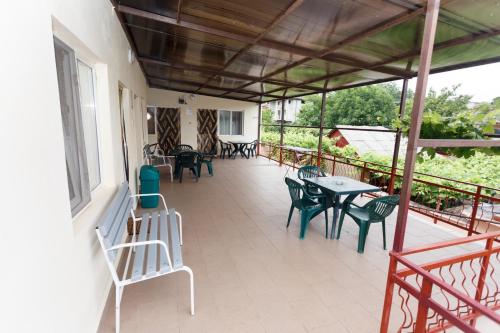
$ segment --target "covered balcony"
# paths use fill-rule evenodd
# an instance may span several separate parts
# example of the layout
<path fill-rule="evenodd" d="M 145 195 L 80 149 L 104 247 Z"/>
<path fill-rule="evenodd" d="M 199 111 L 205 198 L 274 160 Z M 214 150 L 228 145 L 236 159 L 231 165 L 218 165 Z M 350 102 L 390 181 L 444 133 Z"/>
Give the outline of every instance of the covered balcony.
<path fill-rule="evenodd" d="M 500 142 L 493 134 L 469 137 L 420 137 L 429 75 L 500 62 L 500 7 L 497 0 L 379 0 L 375 1 L 313 0 L 199 0 L 42 0 L 6 3 L 0 32 L 4 55 L 1 87 L 6 91 L 0 123 L 1 143 L 5 160 L 0 165 L 3 189 L 4 228 L 0 239 L 3 271 L 0 283 L 2 331 L 11 332 L 297 332 L 496 332 L 500 324 L 500 235 L 497 216 L 499 185 L 476 184 L 414 171 L 419 148 L 499 148 Z M 322 142 L 331 129 L 324 124 L 328 93 L 391 81 L 401 82 L 397 121 L 410 114 L 407 133 L 400 127 L 384 130 L 394 136 L 392 164 L 384 165 L 325 153 Z M 297 210 L 286 227 L 293 195 L 284 180 L 290 178 L 304 196 L 310 183 L 298 178 L 297 169 L 307 164 L 322 170 L 335 186 L 351 182 L 371 188 L 353 199 L 360 206 L 377 198 L 392 197 L 398 205 L 386 221 L 387 247 L 383 248 L 382 223 L 373 224 L 363 247 L 358 245 L 361 228 L 346 214 L 339 240 L 338 212 L 346 212 L 352 203 L 336 192 L 314 187 L 316 194 L 308 204 L 323 207 L 302 236 Z M 321 106 L 316 115 L 318 126 L 306 126 L 315 136 L 313 149 L 286 145 L 287 130 L 301 125 L 290 124 L 284 110 L 287 101 L 314 94 L 321 95 Z M 162 161 L 159 192 L 169 208 L 143 209 L 137 196 L 146 190 L 140 171 L 153 158 Z M 183 166 L 181 147 L 191 150 L 202 163 L 200 177 L 193 177 L 199 164 L 186 166 L 182 183 L 173 174 Z M 262 104 L 278 101 L 280 119 L 270 125 L 263 123 Z M 423 184 L 438 196 L 430 205 L 415 188 Z M 412 109 L 405 110 L 410 79 L 417 79 Z M 277 135 L 274 143 L 262 140 L 262 132 L 271 126 Z M 221 158 L 221 150 L 227 142 L 233 158 Z M 403 134 L 407 139 L 405 156 L 398 156 Z M 448 198 L 459 198 L 459 204 L 448 210 Z M 499 75 L 492 73 L 490 85 L 495 85 Z M 207 174 L 207 164 L 213 163 L 213 175 Z M 404 167 L 398 166 L 398 158 L 404 158 Z"/>
<path fill-rule="evenodd" d="M 171 183 L 166 170 L 162 175 L 161 189 L 169 204 L 182 213 L 185 220 L 183 258 L 196 274 L 196 316 L 189 316 L 189 284 L 184 274 L 149 281 L 143 284 L 134 285 L 125 290 L 122 302 L 122 332 L 129 332 L 358 332 L 375 332 L 379 330 L 384 301 L 389 260 L 388 252 L 382 248 L 382 232 L 380 224 L 372 226 L 363 255 L 356 252 L 359 229 L 351 219 L 346 220 L 339 240 L 326 239 L 324 233 L 324 217 L 320 216 L 313 220 L 304 240 L 299 239 L 299 217 L 296 211 L 289 228 L 285 228 L 291 199 L 283 180 L 285 175 L 293 176 L 293 172 L 264 157 L 253 159 L 215 160 L 213 178 L 204 169 L 198 183 L 191 177 L 180 183 Z M 404 245 L 410 248 L 464 237 L 466 233 L 454 228 L 434 224 L 431 218 L 410 212 Z M 474 242 L 436 253 L 429 251 L 421 253 L 415 258 L 419 264 L 481 249 L 481 245 Z M 401 305 L 408 295 L 402 290 L 394 297 L 390 332 L 396 332 L 402 324 L 410 325 L 409 309 Z M 115 315 L 114 306 L 114 295 L 110 294 L 98 332 L 113 332 Z M 457 280 L 479 274 L 476 258 L 471 265 L 466 261 L 465 275 L 451 268 Z M 392 248 L 397 214 L 393 214 L 387 222 L 388 248 Z M 479 327 L 481 332 L 493 332 L 496 324 L 486 321 Z M 491 265 L 499 268 L 498 256 L 491 256 Z M 498 290 L 491 279 L 487 281 L 494 286 L 489 292 L 491 296 Z M 357 198 L 358 203 L 367 202 L 369 197 Z"/>

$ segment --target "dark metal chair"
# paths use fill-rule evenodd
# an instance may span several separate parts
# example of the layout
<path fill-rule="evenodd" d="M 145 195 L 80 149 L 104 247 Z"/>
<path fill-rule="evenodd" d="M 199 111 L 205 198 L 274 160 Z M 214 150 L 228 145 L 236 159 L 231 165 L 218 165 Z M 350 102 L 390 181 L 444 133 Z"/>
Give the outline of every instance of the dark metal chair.
<path fill-rule="evenodd" d="M 200 160 L 201 157 L 199 153 L 192 151 L 185 151 L 177 154 L 177 167 L 176 167 L 178 174 L 179 178 L 179 182 L 182 182 L 183 174 L 183 170 L 187 168 L 192 171 L 196 178 L 197 182 L 200 174 L 198 173 Z"/>
<path fill-rule="evenodd" d="M 386 196 L 377 198 L 372 200 L 363 206 L 359 206 L 351 202 L 344 205 L 341 215 L 338 228 L 337 239 L 339 239 L 345 214 L 349 215 L 360 228 L 358 242 L 358 253 L 363 253 L 369 228 L 372 223 L 382 222 L 383 240 L 383 248 L 386 249 L 386 241 L 385 218 L 388 217 L 399 203 L 399 195 L 393 195 L 391 196 Z"/>
<path fill-rule="evenodd" d="M 232 145 L 228 143 L 224 142 L 223 141 L 219 139 L 219 142 L 221 147 L 220 158 L 223 159 L 224 159 L 227 152 L 229 158 L 232 154 Z"/>
<path fill-rule="evenodd" d="M 285 177 L 285 183 L 287 184 L 290 195 L 292 201 L 286 227 L 288 228 L 293 214 L 294 209 L 298 209 L 300 212 L 301 221 L 300 230 L 300 239 L 304 238 L 307 227 L 310 221 L 320 213 L 325 212 L 325 237 L 328 238 L 328 219 L 327 208 L 325 205 L 326 199 L 323 194 L 317 195 L 310 194 L 304 186 L 295 180 Z"/>

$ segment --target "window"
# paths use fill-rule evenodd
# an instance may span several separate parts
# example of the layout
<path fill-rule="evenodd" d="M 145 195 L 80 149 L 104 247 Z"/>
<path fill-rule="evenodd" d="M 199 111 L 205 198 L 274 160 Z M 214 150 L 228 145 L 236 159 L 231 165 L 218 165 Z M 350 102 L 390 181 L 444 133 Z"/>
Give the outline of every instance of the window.
<path fill-rule="evenodd" d="M 90 194 L 101 182 L 96 114 L 96 103 L 94 85 L 95 81 L 92 68 L 76 58 L 75 53 L 71 48 L 58 39 L 54 38 L 55 57 L 59 91 L 66 162 L 67 176 L 72 216 L 74 216 L 91 201 Z"/>
<path fill-rule="evenodd" d="M 243 111 L 219 111 L 219 135 L 243 135 Z"/>
<path fill-rule="evenodd" d="M 94 76 L 92 68 L 78 59 L 78 68 L 79 88 L 81 104 L 82 122 L 86 152 L 89 178 L 90 189 L 93 190 L 101 183 L 98 139 L 97 130 L 96 111 L 96 107 L 94 87 Z"/>

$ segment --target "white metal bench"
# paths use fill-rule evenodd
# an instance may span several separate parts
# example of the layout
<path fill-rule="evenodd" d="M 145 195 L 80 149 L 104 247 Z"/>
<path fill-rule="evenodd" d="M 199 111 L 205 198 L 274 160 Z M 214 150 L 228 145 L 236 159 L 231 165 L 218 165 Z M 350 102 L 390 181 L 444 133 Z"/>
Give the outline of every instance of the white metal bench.
<path fill-rule="evenodd" d="M 181 249 L 182 241 L 182 219 L 180 214 L 173 209 L 168 209 L 164 197 L 160 194 L 145 194 L 131 195 L 128 184 L 124 182 L 119 188 L 103 216 L 101 221 L 96 228 L 96 232 L 103 251 L 115 285 L 116 295 L 116 333 L 120 331 L 120 305 L 124 287 L 128 285 L 179 271 L 187 271 L 190 277 L 190 290 L 191 314 L 194 315 L 194 286 L 192 269 L 183 265 Z M 133 204 L 136 197 L 153 195 L 162 198 L 164 210 L 145 212 L 140 218 L 134 215 Z M 118 270 L 115 265 L 119 250 L 128 247 L 128 253 L 125 265 L 120 278 Z M 130 215 L 133 219 L 133 235 L 130 242 L 124 242 L 127 222 Z M 140 231 L 136 232 L 136 224 L 140 221 Z"/>

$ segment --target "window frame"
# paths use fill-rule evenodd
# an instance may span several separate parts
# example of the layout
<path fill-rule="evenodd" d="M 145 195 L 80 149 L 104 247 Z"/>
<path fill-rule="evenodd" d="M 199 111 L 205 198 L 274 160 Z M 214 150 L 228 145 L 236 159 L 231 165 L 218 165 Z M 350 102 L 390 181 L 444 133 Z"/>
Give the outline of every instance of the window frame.
<path fill-rule="evenodd" d="M 226 110 L 218 110 L 217 121 L 218 127 L 217 129 L 218 135 L 239 136 L 244 136 L 245 128 L 245 123 L 244 118 L 245 112 L 242 110 L 238 111 Z M 222 134 L 220 131 L 222 126 L 219 125 L 221 125 L 220 120 L 221 120 L 220 116 L 221 112 L 229 112 L 230 115 L 229 120 L 229 134 Z M 241 115 L 241 134 L 234 134 L 233 129 L 233 113 L 240 113 Z"/>
<path fill-rule="evenodd" d="M 99 113 L 99 108 L 96 88 L 97 86 L 97 79 L 96 70 L 94 66 L 90 65 L 88 61 L 83 57 L 79 55 L 76 51 L 74 51 L 76 60 L 78 82 L 79 86 L 77 87 L 80 93 L 81 86 L 80 83 L 80 77 L 78 69 L 78 64 L 79 62 L 86 66 L 91 70 L 92 78 L 92 89 L 94 100 L 94 112 L 95 130 L 97 150 L 98 162 L 97 169 L 99 173 L 99 180 L 97 184 L 92 188 L 90 185 L 90 177 L 89 180 L 89 186 L 91 194 L 98 189 L 103 182 L 102 175 L 103 175 L 102 164 L 102 151 L 100 143 L 101 141 L 99 129 L 100 128 Z M 80 112 L 82 112 L 82 101 L 79 93 L 80 103 Z M 84 142 L 85 140 L 85 129 L 83 128 Z M 87 157 L 87 169 L 89 163 Z M 85 148 L 87 144 L 85 141 Z"/>
<path fill-rule="evenodd" d="M 76 153 L 78 160 L 76 162 L 78 166 L 78 179 L 76 179 L 79 183 L 80 191 L 76 191 L 75 187 L 73 184 L 74 197 L 69 196 L 71 213 L 73 218 L 77 216 L 91 201 L 91 194 L 88 173 L 87 156 L 82 122 L 81 101 L 79 91 L 76 52 L 71 47 L 55 36 L 53 36 L 54 48 L 59 48 L 67 52 L 69 61 L 69 72 L 64 75 L 69 75 L 71 87 L 74 123 L 67 126 L 75 126 L 75 138 L 77 151 Z M 61 110 L 62 123 L 65 158 L 67 172 L 68 190 L 68 194 L 70 185 L 69 182 L 75 183 L 75 174 L 69 170 L 67 152 L 68 148 L 66 145 L 64 118 L 62 116 L 63 111 Z M 60 95 L 59 80 L 58 82 L 58 92 Z M 59 75 L 56 63 L 56 75 Z M 59 98 L 61 104 L 61 96 Z"/>

